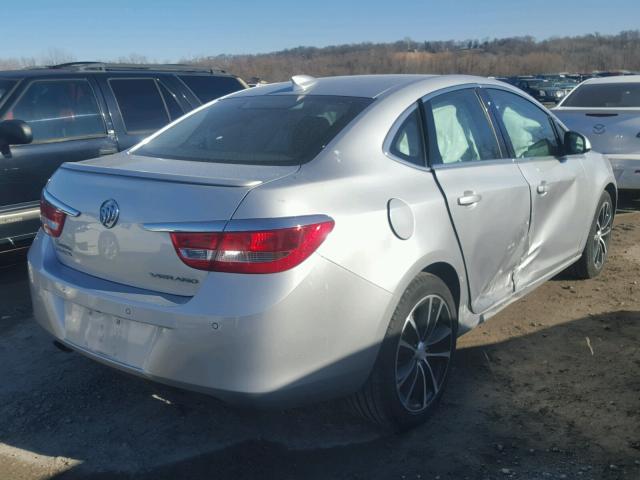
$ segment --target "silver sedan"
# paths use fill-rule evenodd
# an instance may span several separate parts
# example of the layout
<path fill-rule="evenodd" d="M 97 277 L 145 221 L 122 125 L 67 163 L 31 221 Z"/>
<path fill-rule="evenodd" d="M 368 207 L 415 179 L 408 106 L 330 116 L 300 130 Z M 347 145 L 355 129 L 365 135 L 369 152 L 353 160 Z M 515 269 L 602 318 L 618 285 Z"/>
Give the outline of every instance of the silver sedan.
<path fill-rule="evenodd" d="M 589 138 L 595 150 L 604 154 L 611 161 L 619 190 L 640 191 L 640 75 L 630 75 L 589 79 L 582 83 L 554 109 L 554 113 L 567 125 L 572 129 L 580 132 Z"/>
<path fill-rule="evenodd" d="M 28 255 L 35 318 L 59 343 L 107 365 L 171 385 L 202 391 L 230 402 L 283 406 L 349 395 L 358 411 L 377 422 L 403 430 L 424 421 L 442 396 L 458 337 L 569 266 L 581 279 L 596 276 L 605 265 L 617 195 L 612 168 L 582 135 L 567 130 L 558 119 L 533 99 L 503 82 L 468 76 L 393 75 L 322 78 L 295 76 L 291 81 L 237 92 L 188 114 L 123 154 L 61 166 L 44 189 L 41 206 L 42 227 Z"/>

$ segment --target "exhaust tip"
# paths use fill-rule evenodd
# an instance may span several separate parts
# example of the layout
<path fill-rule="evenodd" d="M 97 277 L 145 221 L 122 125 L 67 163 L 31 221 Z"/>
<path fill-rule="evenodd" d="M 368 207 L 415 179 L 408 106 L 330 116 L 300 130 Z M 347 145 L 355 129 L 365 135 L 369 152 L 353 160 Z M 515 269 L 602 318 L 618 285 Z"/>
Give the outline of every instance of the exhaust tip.
<path fill-rule="evenodd" d="M 74 351 L 73 350 L 57 340 L 54 340 L 53 343 L 55 347 L 56 347 L 60 350 L 66 353 L 70 353 Z"/>

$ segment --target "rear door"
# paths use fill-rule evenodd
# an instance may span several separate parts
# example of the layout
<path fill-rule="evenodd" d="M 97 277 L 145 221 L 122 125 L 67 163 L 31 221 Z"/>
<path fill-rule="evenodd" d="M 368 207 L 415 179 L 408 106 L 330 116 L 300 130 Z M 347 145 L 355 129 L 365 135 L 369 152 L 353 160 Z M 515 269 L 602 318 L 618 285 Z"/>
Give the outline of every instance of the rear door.
<path fill-rule="evenodd" d="M 561 145 L 553 120 L 547 112 L 523 97 L 506 90 L 490 88 L 486 90 L 510 153 L 530 185 L 532 207 L 531 224 L 527 252 L 514 277 L 516 288 L 521 289 L 560 267 L 578 253 L 579 243 L 593 213 L 581 208 L 588 197 L 584 191 L 585 182 L 582 164 L 583 155 L 562 156 Z"/>
<path fill-rule="evenodd" d="M 103 92 L 112 117 L 118 140 L 119 150 L 126 150 L 151 134 L 184 114 L 185 110 L 184 104 L 171 89 L 168 83 L 155 76 L 149 75 L 136 76 L 111 74 L 98 76 L 98 81 Z"/>
<path fill-rule="evenodd" d="M 11 146 L 11 158 L 2 158 L 1 163 L 3 182 L 7 187 L 0 189 L 0 206 L 37 204 L 42 189 L 53 172 L 64 162 L 81 161 L 117 151 L 114 138 L 109 135 L 103 112 L 91 78 L 81 74 L 68 77 L 39 78 L 23 82 L 23 88 L 15 92 L 5 105 L 1 114 L 2 119 L 17 119 L 25 121 L 31 126 L 33 133 L 33 143 L 26 145 Z"/>
<path fill-rule="evenodd" d="M 472 311 L 480 313 L 509 297 L 514 291 L 512 276 L 526 251 L 530 212 L 529 186 L 518 167 L 510 158 L 505 158 L 502 140 L 495 132 L 488 112 L 480 100 L 474 88 L 464 88 L 451 91 L 426 99 L 424 104 L 426 116 L 430 164 L 447 201 L 449 210 L 463 251 L 469 283 Z"/>

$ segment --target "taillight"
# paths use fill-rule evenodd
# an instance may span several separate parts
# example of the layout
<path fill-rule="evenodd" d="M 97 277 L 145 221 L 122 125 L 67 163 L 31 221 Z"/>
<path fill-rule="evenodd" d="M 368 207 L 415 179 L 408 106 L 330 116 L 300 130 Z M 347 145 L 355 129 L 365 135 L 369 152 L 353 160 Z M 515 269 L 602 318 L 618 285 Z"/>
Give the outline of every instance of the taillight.
<path fill-rule="evenodd" d="M 57 208 L 43 198 L 40 199 L 40 216 L 43 229 L 46 233 L 52 237 L 58 237 L 61 235 L 67 214 Z"/>
<path fill-rule="evenodd" d="M 172 242 L 180 259 L 190 267 L 202 270 L 238 273 L 263 274 L 281 272 L 297 266 L 307 258 L 317 249 L 334 227 L 333 220 L 320 223 L 272 230 L 208 233 L 171 233 Z"/>

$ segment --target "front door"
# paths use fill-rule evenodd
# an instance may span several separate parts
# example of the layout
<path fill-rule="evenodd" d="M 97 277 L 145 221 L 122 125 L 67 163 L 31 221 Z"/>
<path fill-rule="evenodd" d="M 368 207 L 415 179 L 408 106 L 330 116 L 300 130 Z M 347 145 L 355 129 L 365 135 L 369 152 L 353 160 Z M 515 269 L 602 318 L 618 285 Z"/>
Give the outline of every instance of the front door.
<path fill-rule="evenodd" d="M 586 184 L 580 155 L 564 157 L 556 130 L 549 115 L 534 103 L 516 94 L 501 89 L 487 89 L 500 127 L 504 133 L 508 146 L 519 167 L 530 186 L 532 206 L 531 224 L 527 252 L 514 277 L 517 290 L 522 289 L 556 270 L 579 253 L 578 239 L 581 235 L 576 235 L 589 223 L 580 207 L 581 189 Z"/>
<path fill-rule="evenodd" d="M 426 101 L 425 108 L 430 162 L 437 180 L 446 198 L 449 210 L 463 251 L 470 291 L 471 309 L 477 313 L 483 312 L 509 297 L 514 291 L 513 274 L 526 251 L 530 214 L 529 186 L 517 165 L 510 159 L 504 157 L 502 140 L 495 132 L 486 109 L 481 102 L 474 88 L 467 88 L 438 95 Z"/>
<path fill-rule="evenodd" d="M 0 190 L 0 207 L 7 207 L 37 203 L 42 189 L 52 174 L 63 162 L 78 161 L 117 151 L 115 139 L 108 135 L 103 116 L 90 81 L 86 78 L 52 78 L 31 81 L 12 101 L 3 114 L 3 119 L 18 119 L 26 122 L 32 127 L 33 139 L 32 144 L 11 146 L 11 155 L 0 158 L 0 168 L 2 183 Z"/>

